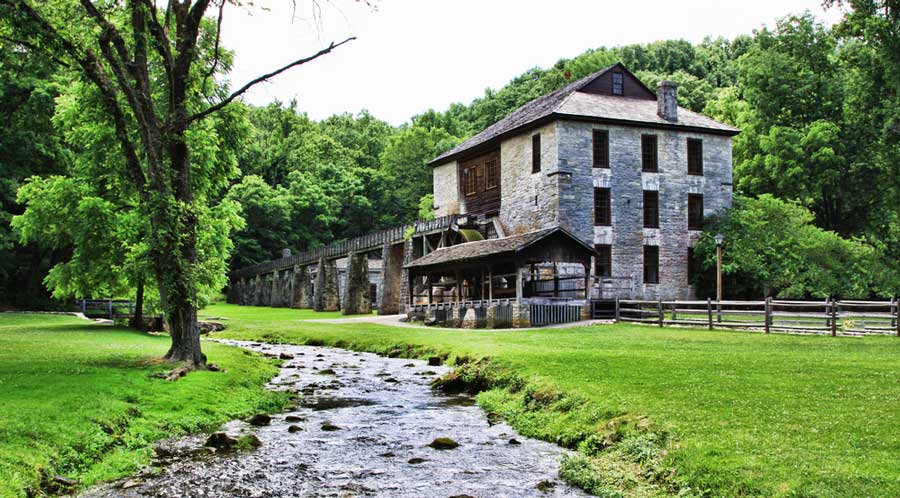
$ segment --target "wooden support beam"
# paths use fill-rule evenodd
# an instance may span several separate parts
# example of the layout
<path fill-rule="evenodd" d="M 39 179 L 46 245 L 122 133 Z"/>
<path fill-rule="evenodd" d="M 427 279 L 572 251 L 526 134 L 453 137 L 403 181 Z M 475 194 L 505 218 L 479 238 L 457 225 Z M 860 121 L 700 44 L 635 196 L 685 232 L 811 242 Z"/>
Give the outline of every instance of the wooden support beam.
<path fill-rule="evenodd" d="M 489 269 L 488 274 L 488 297 L 489 301 L 493 301 L 493 278 L 492 269 Z"/>
<path fill-rule="evenodd" d="M 838 307 L 837 303 L 833 298 L 831 301 L 831 335 L 836 336 L 837 321 Z"/>

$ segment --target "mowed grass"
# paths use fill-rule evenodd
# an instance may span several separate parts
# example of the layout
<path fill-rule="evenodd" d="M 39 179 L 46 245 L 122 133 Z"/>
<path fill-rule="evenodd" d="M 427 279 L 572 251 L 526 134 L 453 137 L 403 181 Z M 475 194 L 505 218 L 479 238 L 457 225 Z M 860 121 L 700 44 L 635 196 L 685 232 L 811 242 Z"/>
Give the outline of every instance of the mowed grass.
<path fill-rule="evenodd" d="M 558 389 L 582 401 L 573 413 L 561 413 L 555 418 L 528 415 L 513 401 L 498 400 L 496 392 L 480 398 L 490 408 L 502 407 L 520 430 L 552 440 L 565 440 L 567 433 L 603 429 L 609 419 L 626 414 L 647 417 L 674 437 L 662 462 L 676 473 L 668 479 L 697 494 L 720 496 L 900 496 L 900 339 L 893 337 L 842 338 L 798 336 L 636 325 L 611 325 L 565 329 L 517 331 L 449 331 L 416 329 L 367 324 L 323 324 L 297 321 L 310 312 L 221 305 L 211 306 L 205 313 L 230 317 L 229 329 L 216 336 L 301 343 L 312 341 L 383 352 L 403 343 L 458 356 L 488 357 L 531 381 Z"/>
<path fill-rule="evenodd" d="M 260 410 L 272 410 L 285 405 L 285 397 L 264 390 L 264 384 L 277 372 L 277 366 L 263 358 L 244 354 L 242 350 L 211 343 L 203 344 L 208 357 L 226 372 L 195 371 L 175 383 L 149 377 L 172 367 L 154 360 L 164 355 L 169 343 L 168 337 L 152 336 L 127 329 L 96 325 L 70 316 L 34 315 L 0 313 L 0 498 L 26 496 L 26 490 L 38 493 L 42 477 L 58 474 L 77 479 L 84 485 L 129 474 L 148 462 L 154 440 L 198 430 L 210 430 L 229 419 L 245 416 Z"/>

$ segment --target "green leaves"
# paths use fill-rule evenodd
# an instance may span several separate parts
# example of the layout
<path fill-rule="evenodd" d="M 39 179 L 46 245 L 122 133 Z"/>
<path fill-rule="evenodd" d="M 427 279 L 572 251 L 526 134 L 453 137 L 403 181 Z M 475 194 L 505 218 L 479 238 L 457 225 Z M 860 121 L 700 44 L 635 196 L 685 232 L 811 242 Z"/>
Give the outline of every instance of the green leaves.
<path fill-rule="evenodd" d="M 711 219 L 695 250 L 704 267 L 711 270 L 716 265 L 716 248 L 713 235 L 720 232 L 725 236 L 723 272 L 730 277 L 729 287 L 735 295 L 820 298 L 830 297 L 853 298 L 867 298 L 874 295 L 889 297 L 900 290 L 899 282 L 891 279 L 884 255 L 860 239 L 845 239 L 833 232 L 821 229 L 813 224 L 814 215 L 807 209 L 795 203 L 785 202 L 767 194 L 756 198 L 736 197 L 734 206 L 725 215 Z M 711 287 L 712 281 L 704 281 L 703 286 Z M 714 276 L 707 273 L 706 278 L 711 280 Z"/>

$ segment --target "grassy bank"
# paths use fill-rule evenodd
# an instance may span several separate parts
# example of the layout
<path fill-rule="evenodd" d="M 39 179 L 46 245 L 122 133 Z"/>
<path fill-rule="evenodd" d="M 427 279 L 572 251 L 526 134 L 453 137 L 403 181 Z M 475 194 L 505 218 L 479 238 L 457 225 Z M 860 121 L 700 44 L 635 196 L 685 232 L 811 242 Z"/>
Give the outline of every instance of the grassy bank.
<path fill-rule="evenodd" d="M 333 325 L 298 321 L 301 311 L 215 305 L 206 313 L 232 318 L 222 337 L 303 343 L 322 343 L 386 353 L 399 348 L 406 354 L 445 353 L 468 360 L 490 356 L 490 363 L 469 361 L 462 372 L 470 381 L 486 383 L 491 389 L 479 395 L 479 402 L 491 412 L 507 417 L 521 432 L 581 448 L 583 457 L 572 460 L 564 467 L 567 477 L 600 493 L 624 490 L 627 495 L 655 495 L 690 489 L 691 493 L 724 496 L 900 496 L 900 472 L 895 461 L 900 449 L 900 340 L 886 336 L 861 339 L 778 335 L 694 329 L 662 329 L 633 324 L 535 331 L 439 331 L 360 324 Z"/>
<path fill-rule="evenodd" d="M 2 313 L 0 317 L 0 498 L 25 496 L 26 490 L 39 491 L 42 477 L 58 474 L 77 479 L 84 485 L 132 473 L 150 459 L 152 442 L 162 438 L 193 431 L 211 429 L 225 421 L 260 410 L 275 409 L 284 404 L 283 396 L 264 391 L 263 384 L 278 371 L 273 364 L 259 357 L 245 355 L 240 349 L 205 343 L 206 354 L 227 372 L 194 372 L 175 383 L 149 377 L 170 367 L 153 361 L 165 353 L 170 340 L 120 328 L 100 326 L 69 316 L 31 315 Z"/>

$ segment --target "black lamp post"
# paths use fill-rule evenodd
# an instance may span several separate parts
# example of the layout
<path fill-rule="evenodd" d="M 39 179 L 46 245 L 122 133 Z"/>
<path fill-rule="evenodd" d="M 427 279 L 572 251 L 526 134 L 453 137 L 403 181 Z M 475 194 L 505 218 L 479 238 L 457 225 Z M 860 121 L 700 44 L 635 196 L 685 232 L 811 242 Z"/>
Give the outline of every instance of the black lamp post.
<path fill-rule="evenodd" d="M 722 246 L 724 241 L 724 237 L 721 233 L 717 233 L 714 237 L 716 243 L 717 253 L 717 321 L 721 323 L 721 303 L 723 296 L 722 273 L 722 258 L 723 253 Z"/>

